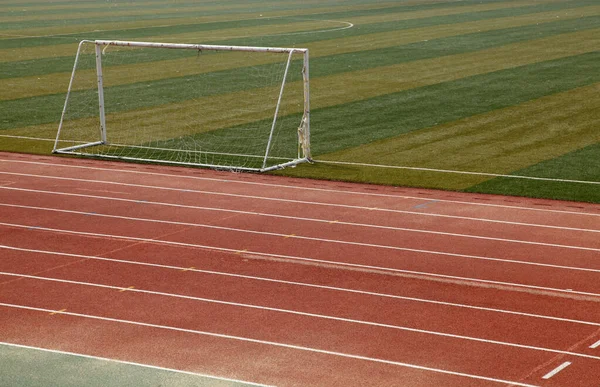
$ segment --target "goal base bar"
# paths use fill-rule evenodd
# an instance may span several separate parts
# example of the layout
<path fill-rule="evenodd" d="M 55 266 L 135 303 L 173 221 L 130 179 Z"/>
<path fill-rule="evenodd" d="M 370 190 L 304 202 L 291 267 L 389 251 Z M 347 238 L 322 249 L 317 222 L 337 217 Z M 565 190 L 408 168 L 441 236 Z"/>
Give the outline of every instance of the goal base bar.
<path fill-rule="evenodd" d="M 59 154 L 84 157 L 89 158 L 118 160 L 151 164 L 176 165 L 197 167 L 206 168 L 217 170 L 222 170 L 248 172 L 265 172 L 278 170 L 304 163 L 312 163 L 312 159 L 306 158 L 295 159 L 287 162 L 263 168 L 256 168 L 231 165 L 219 165 L 202 163 L 173 161 L 156 159 L 137 158 L 133 157 L 109 155 L 107 154 L 91 154 L 83 152 L 77 152 L 76 150 L 95 145 L 102 145 L 103 141 L 91 144 L 88 144 L 53 150 L 52 153 Z"/>
<path fill-rule="evenodd" d="M 103 145 L 106 143 L 103 141 L 98 141 L 96 142 L 89 143 L 68 147 L 59 149 L 55 149 L 51 152 L 54 153 L 72 154 L 72 151 L 89 147 L 101 145 Z"/>

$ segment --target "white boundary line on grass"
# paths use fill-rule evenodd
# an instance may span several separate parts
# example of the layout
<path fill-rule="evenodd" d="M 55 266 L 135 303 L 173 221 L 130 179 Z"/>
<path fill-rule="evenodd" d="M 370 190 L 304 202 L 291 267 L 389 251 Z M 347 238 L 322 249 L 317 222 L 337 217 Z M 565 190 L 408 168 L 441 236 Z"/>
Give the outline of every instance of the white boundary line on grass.
<path fill-rule="evenodd" d="M 75 231 L 62 229 L 15 224 L 0 222 L 0 226 L 31 230 L 53 232 L 53 233 L 129 241 L 179 247 L 185 247 L 236 254 L 244 254 L 250 256 L 301 262 L 316 264 L 324 264 L 359 270 L 370 270 L 411 276 L 428 277 L 435 280 L 447 281 L 453 283 L 465 283 L 475 286 L 481 286 L 498 289 L 503 288 L 508 288 L 515 291 L 532 292 L 548 292 L 566 297 L 585 297 L 600 302 L 600 294 L 569 289 L 552 288 L 541 286 L 522 284 L 449 275 L 369 265 L 310 258 L 305 257 L 261 252 L 198 244 L 165 240 L 99 233 Z"/>
<path fill-rule="evenodd" d="M 24 136 L 10 135 L 0 134 L 0 137 L 10 138 L 23 139 L 32 140 L 43 141 L 54 142 L 55 140 L 56 139 L 42 138 L 32 137 Z"/>
<path fill-rule="evenodd" d="M 600 360 L 599 356 L 590 355 L 581 353 L 516 343 L 455 334 L 388 324 L 320 314 L 304 312 L 288 309 L 269 307 L 257 305 L 225 301 L 199 297 L 154 291 L 144 289 L 105 285 L 101 284 L 69 280 L 15 273 L 0 272 L 0 275 L 43 281 L 99 288 L 122 291 L 189 300 L 250 309 L 307 317 L 379 328 L 383 328 L 401 331 L 442 337 L 454 339 L 507 347 L 537 351 Z"/>
<path fill-rule="evenodd" d="M 168 326 L 114 318 L 55 310 L 0 302 L 0 306 L 8 308 L 19 309 L 68 316 L 132 325 L 180 332 L 231 340 L 270 346 L 300 351 L 327 355 L 382 364 L 397 366 L 450 375 L 511 385 L 527 387 L 538 387 L 533 385 L 482 376 L 446 370 L 389 360 L 327 350 L 263 340 L 225 334 Z M 585 357 L 597 358 L 595 357 L 587 355 Z"/>
<path fill-rule="evenodd" d="M 4 245 L 0 245 L 0 249 L 10 250 L 30 253 L 65 257 L 141 266 L 178 271 L 184 271 L 239 279 L 272 283 L 279 285 L 283 285 L 296 286 L 329 291 L 354 294 L 421 303 L 446 306 L 480 311 L 513 315 L 525 317 L 577 324 L 600 327 L 600 322 L 587 321 L 544 315 L 486 307 L 427 299 L 412 297 L 354 289 L 308 283 L 253 276 L 249 275 L 186 267 L 120 259 L 52 251 L 38 250 Z"/>
<path fill-rule="evenodd" d="M 548 178 L 517 175 L 511 175 L 490 173 L 480 172 L 439 169 L 416 167 L 398 166 L 374 164 L 337 161 L 333 161 L 313 159 L 316 162 L 325 164 L 346 165 L 370 167 L 380 168 L 397 169 L 423 171 L 428 172 L 445 173 L 486 176 L 489 177 L 495 177 L 510 178 L 532 180 L 557 182 L 576 183 L 585 184 L 600 185 L 600 181 L 573 180 L 569 179 Z"/>
<path fill-rule="evenodd" d="M 321 192 L 337 193 L 355 195 L 392 198 L 401 199 L 409 199 L 424 200 L 427 198 L 415 196 L 353 191 L 327 188 L 321 188 L 291 185 L 287 184 L 278 184 L 220 178 L 215 178 L 164 173 L 143 171 L 112 168 L 105 168 L 47 162 L 6 159 L 0 159 L 0 161 L 5 162 L 42 165 L 50 167 L 57 167 L 94 170 L 99 171 L 126 173 L 187 179 L 211 181 L 227 183 L 251 185 Z M 472 202 L 459 200 L 437 199 L 437 202 L 462 204 L 485 207 L 491 207 L 539 212 L 558 213 L 587 216 L 593 216 L 600 217 L 600 213 L 596 213 L 528 207 L 501 204 Z M 124 184 L 120 183 L 100 180 L 88 180 L 95 183 L 116 184 Z M 49 176 L 43 176 L 31 174 L 21 174 L 44 178 Z M 261 197 L 255 197 L 266 200 L 277 200 L 273 198 Z M 148 186 L 149 187 L 159 189 L 168 189 L 164 187 Z M 190 192 L 194 192 L 194 190 L 186 190 Z"/>
<path fill-rule="evenodd" d="M 221 381 L 231 382 L 263 387 L 270 387 L 270 385 L 256 383 L 245 381 L 222 377 L 204 374 L 188 371 L 162 367 L 153 365 L 139 363 L 96 356 L 84 354 L 65 351 L 44 348 L 18 344 L 5 342 L 0 342 L 0 346 L 16 347 L 22 349 L 34 350 L 62 355 L 72 356 L 89 359 L 134 366 L 139 367 L 153 369 L 153 370 L 170 372 L 205 378 L 213 379 Z"/>

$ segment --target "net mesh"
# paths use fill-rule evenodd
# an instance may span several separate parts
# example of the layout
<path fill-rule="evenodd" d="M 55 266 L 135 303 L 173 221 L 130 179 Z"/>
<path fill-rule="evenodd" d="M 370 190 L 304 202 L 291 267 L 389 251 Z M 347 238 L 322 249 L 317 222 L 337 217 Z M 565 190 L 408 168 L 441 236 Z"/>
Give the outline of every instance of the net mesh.
<path fill-rule="evenodd" d="M 78 154 L 172 163 L 194 164 L 233 169 L 259 169 L 283 164 L 303 157 L 298 151 L 308 147 L 299 145 L 299 130 L 304 120 L 303 55 L 284 53 L 103 46 L 101 55 L 106 135 L 106 143 L 97 144 L 102 141 L 95 43 L 85 41 L 81 46 L 55 149 Z M 283 83 L 284 87 L 275 124 L 274 119 Z M 284 84 L 289 59 L 289 66 Z"/>

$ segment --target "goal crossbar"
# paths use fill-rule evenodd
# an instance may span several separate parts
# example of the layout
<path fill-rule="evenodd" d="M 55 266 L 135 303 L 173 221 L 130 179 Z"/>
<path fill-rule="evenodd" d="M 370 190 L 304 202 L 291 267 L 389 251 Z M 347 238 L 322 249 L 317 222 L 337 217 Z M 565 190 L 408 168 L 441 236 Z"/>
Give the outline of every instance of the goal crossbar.
<path fill-rule="evenodd" d="M 307 48 L 260 47 L 144 42 L 112 40 L 84 40 L 79 44 L 52 153 L 99 157 L 136 161 L 199 166 L 233 170 L 266 171 L 283 168 L 311 161 L 310 144 L 309 60 Z M 164 150 L 173 155 L 184 153 L 205 155 L 205 160 L 193 155 L 191 162 L 179 156 L 162 159 L 154 155 L 150 157 L 140 156 L 140 152 L 130 152 L 131 149 L 145 148 L 151 152 L 164 146 L 165 139 L 156 142 L 156 146 L 152 139 L 143 138 L 136 143 L 120 141 L 111 130 L 110 113 L 105 107 L 111 103 L 109 98 L 105 101 L 105 74 L 107 70 L 102 62 L 106 49 L 110 46 L 138 49 L 196 50 L 199 56 L 203 51 L 255 53 L 287 54 L 282 61 L 281 74 L 277 76 L 267 74 L 264 78 L 277 78 L 279 83 L 277 94 L 269 97 L 273 102 L 269 134 L 265 134 L 263 154 L 252 151 L 245 154 L 236 148 L 216 150 L 204 145 L 196 137 L 200 134 L 210 133 L 210 129 L 198 128 L 198 132 L 186 134 L 189 138 L 180 135 L 177 139 L 182 143 L 194 143 L 198 148 L 189 150 L 172 148 Z M 98 119 L 95 138 L 81 140 L 64 134 L 70 105 L 81 87 L 76 87 L 75 82 L 79 63 L 84 56 L 93 57 L 95 70 L 95 85 L 96 113 L 84 113 L 72 114 L 78 118 L 87 115 L 95 115 Z M 293 156 L 283 158 L 281 154 L 272 154 L 275 140 L 278 136 L 275 132 L 280 118 L 290 65 L 294 54 L 302 54 L 301 69 L 301 97 L 294 97 L 301 101 L 301 115 L 293 130 L 297 146 L 293 146 Z M 82 47 L 87 44 L 94 46 L 94 51 L 86 54 L 82 54 Z M 253 88 L 274 90 L 272 86 L 248 86 Z M 236 158 L 245 157 L 253 162 L 237 162 Z M 95 147 L 105 149 L 110 147 L 110 151 L 89 151 Z M 218 154 L 223 155 L 223 161 L 215 161 Z M 89 69 L 92 65 L 82 65 L 82 69 Z M 200 102 L 195 109 L 203 109 Z M 247 113 L 248 107 L 244 105 L 243 112 Z M 129 151 L 116 151 L 120 147 Z M 199 82 L 198 88 L 205 86 Z M 163 132 L 168 132 L 170 128 L 165 128 Z M 236 140 L 232 138 L 226 141 L 232 142 Z M 240 142 L 248 141 L 241 137 Z M 220 133 L 215 138 L 224 135 Z M 265 61 L 259 62 L 264 65 Z M 246 65 L 242 63 L 237 66 Z"/>

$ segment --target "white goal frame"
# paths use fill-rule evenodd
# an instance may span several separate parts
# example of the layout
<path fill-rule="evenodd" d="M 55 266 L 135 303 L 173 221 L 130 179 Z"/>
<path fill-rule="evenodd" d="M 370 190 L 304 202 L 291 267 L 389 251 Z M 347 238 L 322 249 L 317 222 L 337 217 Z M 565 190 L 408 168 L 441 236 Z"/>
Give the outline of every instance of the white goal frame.
<path fill-rule="evenodd" d="M 162 43 L 110 40 L 83 40 L 79 44 L 62 112 L 52 153 L 129 160 L 139 162 L 145 162 L 188 165 L 238 171 L 257 171 L 261 172 L 280 169 L 306 162 L 312 162 L 310 147 L 310 99 L 309 76 L 309 51 L 305 48 L 260 47 L 215 45 Z M 102 58 L 103 50 L 109 46 L 124 46 L 142 48 L 153 48 L 195 50 L 199 52 L 206 51 L 237 51 L 275 53 L 283 53 L 288 55 L 276 105 L 274 111 L 269 138 L 265 139 L 267 143 L 264 155 L 260 157 L 262 161 L 262 167 L 253 167 L 233 165 L 223 165 L 215 164 L 151 159 L 105 154 L 91 154 L 80 151 L 85 148 L 110 144 L 110 132 L 107 128 L 105 109 Z M 95 52 L 97 87 L 99 128 L 97 141 L 83 143 L 66 147 L 59 147 L 68 104 L 73 91 L 73 85 L 82 47 L 86 43 L 95 45 Z M 302 117 L 299 123 L 297 136 L 298 140 L 297 158 L 272 165 L 267 165 L 272 139 L 279 113 L 287 77 L 293 54 L 299 54 L 303 55 L 302 73 L 303 95 L 303 108 Z M 235 154 L 230 154 L 234 156 L 242 156 Z M 251 155 L 255 158 L 260 156 Z"/>

